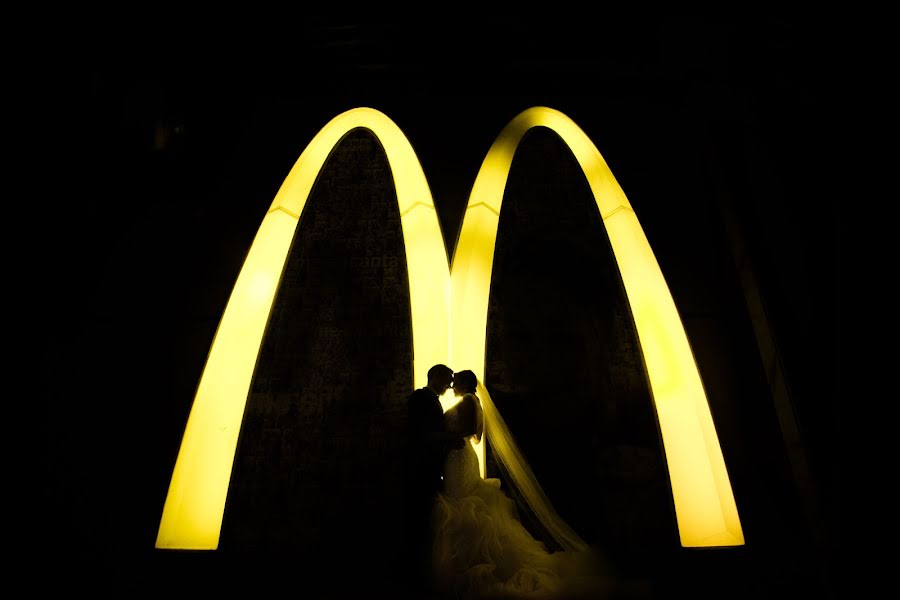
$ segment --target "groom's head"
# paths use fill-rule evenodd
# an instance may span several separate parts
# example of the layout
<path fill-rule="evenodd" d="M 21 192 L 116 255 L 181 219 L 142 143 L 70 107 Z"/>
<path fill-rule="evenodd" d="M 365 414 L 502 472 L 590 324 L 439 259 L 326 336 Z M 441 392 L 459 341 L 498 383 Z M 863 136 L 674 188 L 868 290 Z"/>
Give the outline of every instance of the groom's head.
<path fill-rule="evenodd" d="M 440 397 L 451 386 L 453 379 L 453 371 L 445 365 L 441 364 L 436 364 L 428 370 L 428 381 L 427 386 L 437 393 Z"/>

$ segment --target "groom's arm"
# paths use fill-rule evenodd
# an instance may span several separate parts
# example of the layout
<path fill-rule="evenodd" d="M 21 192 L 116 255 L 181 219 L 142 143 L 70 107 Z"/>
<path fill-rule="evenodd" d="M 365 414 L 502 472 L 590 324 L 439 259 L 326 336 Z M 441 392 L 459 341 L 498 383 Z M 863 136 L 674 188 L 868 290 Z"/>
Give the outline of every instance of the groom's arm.
<path fill-rule="evenodd" d="M 434 415 L 428 403 L 414 393 L 408 402 L 408 426 L 411 436 L 420 444 L 430 446 L 436 450 L 443 450 L 449 448 L 461 448 L 464 443 L 459 433 L 446 431 L 436 431 L 431 429 L 434 425 Z"/>
<path fill-rule="evenodd" d="M 437 447 L 454 449 L 464 447 L 465 439 L 457 432 L 441 431 L 439 432 L 432 432 L 429 437 L 430 441 Z"/>

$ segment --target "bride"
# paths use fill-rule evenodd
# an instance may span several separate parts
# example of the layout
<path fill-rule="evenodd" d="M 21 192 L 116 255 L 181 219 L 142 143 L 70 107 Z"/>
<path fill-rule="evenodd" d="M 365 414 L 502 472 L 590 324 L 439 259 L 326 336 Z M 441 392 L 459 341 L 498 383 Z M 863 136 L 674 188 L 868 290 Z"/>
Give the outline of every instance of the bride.
<path fill-rule="evenodd" d="M 603 562 L 596 550 L 590 547 L 556 514 L 521 454 L 486 390 L 471 370 L 454 373 L 453 390 L 460 401 L 444 413 L 446 429 L 457 433 L 467 441 L 462 447 L 449 453 L 445 462 L 443 491 L 438 495 L 433 508 L 434 544 L 433 551 L 433 580 L 442 598 L 596 598 L 610 595 L 612 580 L 604 574 Z M 502 491 L 500 480 L 495 478 L 481 479 L 477 454 L 470 440 L 478 444 L 485 434 L 509 485 L 516 487 L 532 512 L 556 544 L 565 550 L 552 553 L 543 542 L 533 537 L 520 521 L 515 502 Z"/>

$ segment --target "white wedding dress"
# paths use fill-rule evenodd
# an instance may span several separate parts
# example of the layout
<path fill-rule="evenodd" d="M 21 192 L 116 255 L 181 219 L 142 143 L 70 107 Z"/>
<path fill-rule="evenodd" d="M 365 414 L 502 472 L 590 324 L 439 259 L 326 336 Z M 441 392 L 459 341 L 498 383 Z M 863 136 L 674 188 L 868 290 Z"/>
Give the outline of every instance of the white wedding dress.
<path fill-rule="evenodd" d="M 543 542 L 534 538 L 521 522 L 515 502 L 503 492 L 499 478 L 481 478 L 477 454 L 468 440 L 463 448 L 451 451 L 446 460 L 444 472 L 444 489 L 435 502 L 432 521 L 435 529 L 433 556 L 433 574 L 438 593 L 442 598 L 603 598 L 609 588 L 599 555 L 586 545 L 580 550 L 550 552 Z M 445 414 L 448 430 L 460 430 L 458 421 L 460 413 L 451 409 Z M 490 419 L 485 426 L 490 429 Z"/>

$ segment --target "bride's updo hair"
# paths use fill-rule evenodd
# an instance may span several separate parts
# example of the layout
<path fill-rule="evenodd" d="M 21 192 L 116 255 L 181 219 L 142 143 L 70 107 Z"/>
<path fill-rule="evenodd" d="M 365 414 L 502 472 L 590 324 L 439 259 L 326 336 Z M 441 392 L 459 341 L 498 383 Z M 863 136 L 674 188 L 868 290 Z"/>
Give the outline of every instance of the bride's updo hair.
<path fill-rule="evenodd" d="M 470 370 L 465 370 L 454 373 L 453 382 L 453 389 L 456 391 L 466 393 L 475 393 L 477 385 L 477 378 L 474 372 Z"/>

